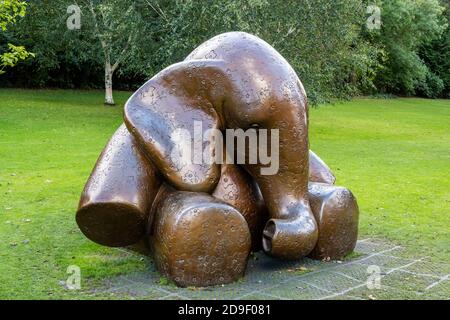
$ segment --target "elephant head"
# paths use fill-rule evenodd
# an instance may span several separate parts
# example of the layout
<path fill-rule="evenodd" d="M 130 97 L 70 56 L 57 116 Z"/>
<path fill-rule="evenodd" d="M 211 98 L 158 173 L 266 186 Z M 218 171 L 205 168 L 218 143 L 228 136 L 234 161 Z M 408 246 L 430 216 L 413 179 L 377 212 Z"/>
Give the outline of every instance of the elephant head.
<path fill-rule="evenodd" d="M 247 161 L 242 165 L 256 181 L 260 189 L 271 218 L 266 224 L 263 235 L 263 249 L 273 256 L 294 259 L 307 255 L 315 246 L 318 236 L 317 225 L 308 202 L 308 107 L 305 91 L 295 72 L 286 60 L 266 42 L 254 36 L 240 32 L 231 32 L 212 38 L 195 49 L 183 62 L 175 64 L 163 70 L 142 86 L 128 101 L 125 106 L 124 120 L 127 127 L 142 148 L 143 152 L 167 182 L 179 190 L 189 191 L 212 192 L 220 178 L 221 164 L 213 161 L 192 161 L 191 146 L 173 132 L 183 132 L 195 138 L 199 133 L 204 136 L 200 145 L 203 154 L 209 159 L 222 158 L 217 153 L 217 145 L 234 143 L 235 137 L 231 136 L 222 139 L 216 134 L 229 129 L 242 129 L 250 141 L 252 132 L 256 133 L 259 150 L 264 137 L 270 137 L 269 149 L 272 159 L 269 170 L 267 162 L 259 157 L 256 162 Z M 250 152 L 257 152 L 246 146 L 246 161 Z M 230 158 L 241 156 L 239 152 Z"/>

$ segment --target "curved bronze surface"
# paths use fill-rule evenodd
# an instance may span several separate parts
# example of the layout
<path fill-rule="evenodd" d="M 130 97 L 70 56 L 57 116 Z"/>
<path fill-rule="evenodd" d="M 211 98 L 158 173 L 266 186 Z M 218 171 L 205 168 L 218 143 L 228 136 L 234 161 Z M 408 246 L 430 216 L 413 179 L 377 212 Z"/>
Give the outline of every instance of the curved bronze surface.
<path fill-rule="evenodd" d="M 252 251 L 258 251 L 261 247 L 261 241 L 263 228 L 268 218 L 268 213 L 259 189 L 255 182 L 249 174 L 239 166 L 231 164 L 223 164 L 221 170 L 221 177 L 212 195 L 216 198 L 221 200 L 233 206 L 243 215 L 246 220 L 251 233 L 252 243 Z"/>
<path fill-rule="evenodd" d="M 323 183 L 333 185 L 336 179 L 330 168 L 326 165 L 324 161 L 317 156 L 314 152 L 310 150 L 309 153 L 309 181 Z"/>
<path fill-rule="evenodd" d="M 316 246 L 309 256 L 315 259 L 340 259 L 349 253 L 352 252 L 356 244 L 357 238 L 359 214 L 359 210 L 356 200 L 351 191 L 345 188 L 318 183 L 309 183 L 309 198 L 319 229 L 319 238 Z"/>
<path fill-rule="evenodd" d="M 185 61 L 166 68 L 146 83 L 130 98 L 125 107 L 124 119 L 127 127 L 144 149 L 147 155 L 166 179 L 177 189 L 191 191 L 212 191 L 220 178 L 220 166 L 216 164 L 186 164 L 181 161 L 175 162 L 170 157 L 176 147 L 176 143 L 170 140 L 171 133 L 179 127 L 194 133 L 194 119 L 201 120 L 203 128 L 231 129 L 238 128 L 246 129 L 253 127 L 279 130 L 280 146 L 279 154 L 280 163 L 278 173 L 269 177 L 260 174 L 261 164 L 245 165 L 246 170 L 256 179 L 272 219 L 267 224 L 262 248 L 269 254 L 280 257 L 294 259 L 307 255 L 315 246 L 317 239 L 317 226 L 310 208 L 307 195 L 308 173 L 308 109 L 305 91 L 297 75 L 287 61 L 267 43 L 257 37 L 241 32 L 231 32 L 214 37 L 201 45 L 188 56 Z M 184 151 L 182 147 L 178 152 L 184 157 Z"/>
<path fill-rule="evenodd" d="M 358 225 L 358 205 L 349 189 L 333 186 L 336 178 L 326 164 L 313 152 L 308 150 L 308 108 L 306 95 L 300 80 L 286 60 L 263 40 L 243 32 L 229 32 L 210 39 L 193 51 L 186 59 L 163 70 L 138 89 L 127 102 L 124 109 L 124 124 L 116 132 L 100 156 L 82 194 L 76 219 L 81 230 L 90 239 L 103 245 L 124 247 L 148 255 L 152 252 L 158 270 L 181 286 L 202 286 L 226 283 L 237 279 L 244 273 L 250 249 L 258 250 L 261 246 L 268 255 L 288 259 L 297 259 L 307 255 L 316 259 L 339 259 L 351 251 L 356 244 Z M 255 129 L 259 139 L 264 129 L 279 129 L 279 170 L 271 175 L 264 175 L 261 170 L 268 167 L 260 162 L 240 165 L 189 161 L 191 148 L 174 133 L 181 129 L 193 138 L 199 126 L 207 141 L 220 143 L 209 129 Z M 201 144 L 207 156 L 214 157 L 216 150 L 213 143 Z M 269 147 L 269 153 L 275 152 Z"/>
<path fill-rule="evenodd" d="M 180 286 L 206 286 L 231 282 L 244 275 L 251 244 L 250 233 L 246 222 L 242 215 L 233 207 L 205 193 L 175 191 L 168 193 L 157 205 L 153 228 L 153 235 L 150 241 L 157 269 Z"/>
<path fill-rule="evenodd" d="M 148 212 L 160 185 L 160 180 L 154 167 L 141 154 L 132 137 L 122 124 L 115 133 L 101 154 L 82 193 L 76 217 L 77 224 L 86 237 L 100 244 L 114 247 L 131 245 L 139 241 L 144 235 Z"/>

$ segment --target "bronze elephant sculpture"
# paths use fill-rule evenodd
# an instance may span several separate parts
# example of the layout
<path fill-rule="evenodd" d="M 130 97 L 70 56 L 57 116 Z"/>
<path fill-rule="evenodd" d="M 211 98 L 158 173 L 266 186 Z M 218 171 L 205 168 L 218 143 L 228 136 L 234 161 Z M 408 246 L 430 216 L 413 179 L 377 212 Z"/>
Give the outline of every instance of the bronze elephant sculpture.
<path fill-rule="evenodd" d="M 243 275 L 250 251 L 262 249 L 271 256 L 288 259 L 297 259 L 308 256 L 318 259 L 338 259 L 352 251 L 356 243 L 358 223 L 358 209 L 355 198 L 348 189 L 333 186 L 335 178 L 324 162 L 309 150 L 308 133 L 308 107 L 305 91 L 295 72 L 286 60 L 266 42 L 252 35 L 241 32 L 231 32 L 214 37 L 198 47 L 182 62 L 170 66 L 156 75 L 135 92 L 125 105 L 124 123 L 116 132 L 100 156 L 82 194 L 76 219 L 81 230 L 90 239 L 100 244 L 115 247 L 124 246 L 153 255 L 157 268 L 181 286 L 203 286 L 230 282 Z M 228 136 L 221 142 L 213 133 L 231 130 L 255 130 L 258 143 L 262 141 L 263 133 L 276 131 L 279 146 L 270 145 L 268 151 L 279 156 L 276 170 L 261 158 L 248 162 L 251 151 L 247 145 L 226 155 L 218 155 L 215 146 L 221 144 L 234 145 L 236 137 Z M 211 143 L 200 143 L 205 157 L 212 159 L 229 157 L 232 161 L 240 157 L 244 162 L 184 161 L 191 158 L 190 147 L 173 139 L 173 132 L 181 128 L 195 137 L 196 126 L 201 129 L 202 137 Z M 274 142 L 275 133 L 270 133 L 270 139 Z M 250 135 L 243 138 L 249 142 Z"/>

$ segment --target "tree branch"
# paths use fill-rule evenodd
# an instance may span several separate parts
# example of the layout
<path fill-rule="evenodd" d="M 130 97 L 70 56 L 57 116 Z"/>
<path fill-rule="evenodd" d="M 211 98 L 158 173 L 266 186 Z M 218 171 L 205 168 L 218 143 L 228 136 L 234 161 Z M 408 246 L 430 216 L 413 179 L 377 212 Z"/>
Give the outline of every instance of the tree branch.
<path fill-rule="evenodd" d="M 89 8 L 93 17 L 94 21 L 94 25 L 97 35 L 97 36 L 99 39 L 103 49 L 104 49 L 106 55 L 107 46 L 105 41 L 102 38 L 98 24 L 97 14 L 95 12 L 94 6 L 92 0 L 89 0 Z"/>
<path fill-rule="evenodd" d="M 165 14 L 159 7 L 157 4 L 159 11 L 147 0 L 146 0 L 147 4 L 160 16 L 167 22 L 169 22 L 166 15 Z"/>
<path fill-rule="evenodd" d="M 123 49 L 118 58 L 112 67 L 112 72 L 114 72 L 117 68 L 123 59 L 131 43 L 132 38 L 132 34 L 130 34 L 128 38 L 127 42 L 124 49 Z"/>

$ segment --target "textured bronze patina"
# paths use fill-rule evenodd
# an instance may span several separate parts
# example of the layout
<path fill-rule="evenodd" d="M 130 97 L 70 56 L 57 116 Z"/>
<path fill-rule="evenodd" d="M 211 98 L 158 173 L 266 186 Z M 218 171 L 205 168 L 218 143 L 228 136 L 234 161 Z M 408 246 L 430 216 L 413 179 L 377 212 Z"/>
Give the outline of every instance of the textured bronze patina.
<path fill-rule="evenodd" d="M 307 256 L 319 259 L 338 259 L 352 251 L 357 239 L 358 209 L 355 199 L 349 190 L 334 186 L 335 177 L 329 168 L 316 154 L 309 150 L 308 135 L 308 109 L 305 91 L 295 72 L 284 58 L 263 40 L 243 32 L 231 32 L 214 37 L 198 47 L 184 61 L 168 67 L 156 75 L 135 92 L 125 105 L 124 122 L 103 151 L 83 191 L 76 219 L 79 227 L 88 238 L 103 245 L 124 247 L 148 255 L 152 254 L 158 270 L 181 286 L 205 286 L 230 282 L 243 276 L 250 251 L 262 249 L 268 254 L 279 258 L 296 259 Z M 205 141 L 225 144 L 230 141 L 217 141 L 210 128 L 223 132 L 227 129 L 255 129 L 259 139 L 264 129 L 279 129 L 279 164 L 277 172 L 267 175 L 262 172 L 270 166 L 261 162 L 240 164 L 188 161 L 190 148 L 173 134 L 180 128 L 194 137 L 200 129 Z M 207 157 L 215 157 L 217 150 L 209 143 L 202 146 Z M 230 157 L 239 158 L 239 150 Z"/>
<path fill-rule="evenodd" d="M 324 161 L 317 156 L 314 152 L 310 150 L 309 153 L 309 181 L 323 183 L 333 185 L 336 179 L 334 175 Z"/>
<path fill-rule="evenodd" d="M 143 157 L 133 138 L 124 125 L 121 125 L 115 133 L 101 154 L 82 193 L 76 217 L 77 224 L 86 237 L 100 244 L 115 247 L 132 245 L 139 241 L 144 235 L 150 208 L 161 183 L 154 166 Z"/>
<path fill-rule="evenodd" d="M 280 54 L 264 41 L 247 33 L 233 32 L 217 36 L 203 43 L 188 56 L 185 61 L 166 68 L 141 87 L 127 102 L 125 108 L 125 123 L 162 175 L 178 190 L 211 192 L 220 178 L 220 164 L 191 164 L 175 163 L 171 156 L 177 147 L 170 137 L 175 128 L 183 128 L 194 134 L 194 120 L 199 120 L 205 132 L 208 128 L 225 129 L 247 129 L 252 127 L 280 130 L 279 171 L 270 177 L 261 175 L 261 164 L 244 166 L 256 181 L 261 191 L 271 218 L 266 224 L 263 239 L 263 248 L 268 254 L 279 257 L 295 259 L 305 256 L 314 248 L 318 237 L 316 223 L 308 202 L 308 143 L 307 98 L 303 87 L 294 70 Z M 178 152 L 183 155 L 182 147 Z"/>
<path fill-rule="evenodd" d="M 264 226 L 268 218 L 267 209 L 259 189 L 254 180 L 244 169 L 239 166 L 231 164 L 224 164 L 222 167 L 221 177 L 212 195 L 217 198 L 235 207 L 244 217 L 250 230 L 252 241 L 252 250 L 257 251 L 261 249 L 261 239 Z"/>
<path fill-rule="evenodd" d="M 206 286 L 231 282 L 243 276 L 246 266 L 251 244 L 250 232 L 243 216 L 233 207 L 207 194 L 194 192 L 173 191 L 166 193 L 164 198 L 157 204 L 156 213 L 153 226 L 153 233 L 150 239 L 154 254 L 154 258 L 156 266 L 160 272 L 171 279 L 179 286 Z"/>
<path fill-rule="evenodd" d="M 318 183 L 310 183 L 309 188 L 309 198 L 313 212 L 319 228 L 319 238 L 315 248 L 310 254 L 310 257 L 317 259 L 340 259 L 349 253 L 352 252 L 356 244 L 357 238 L 359 214 L 359 210 L 354 196 L 347 188 L 340 187 Z"/>

